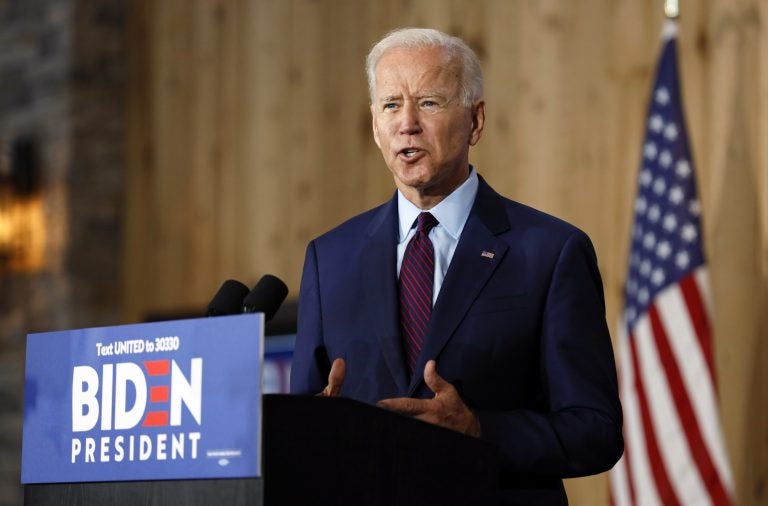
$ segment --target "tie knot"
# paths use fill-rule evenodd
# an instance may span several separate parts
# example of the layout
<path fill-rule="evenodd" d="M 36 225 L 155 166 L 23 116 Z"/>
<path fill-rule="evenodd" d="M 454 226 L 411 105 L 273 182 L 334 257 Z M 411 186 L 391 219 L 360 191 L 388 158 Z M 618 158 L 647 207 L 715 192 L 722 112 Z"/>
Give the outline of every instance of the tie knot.
<path fill-rule="evenodd" d="M 417 232 L 424 232 L 425 234 L 429 234 L 430 230 L 438 223 L 435 217 L 431 213 L 427 212 L 423 212 L 418 215 L 417 220 Z"/>

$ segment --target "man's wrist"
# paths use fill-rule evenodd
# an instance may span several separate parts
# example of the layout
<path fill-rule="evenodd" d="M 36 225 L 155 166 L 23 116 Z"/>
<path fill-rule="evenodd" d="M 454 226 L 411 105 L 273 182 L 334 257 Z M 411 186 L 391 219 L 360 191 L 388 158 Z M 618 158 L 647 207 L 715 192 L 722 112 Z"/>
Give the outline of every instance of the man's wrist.
<path fill-rule="evenodd" d="M 474 437 L 481 438 L 482 434 L 481 424 L 479 418 L 474 411 L 468 408 L 470 416 L 469 426 L 465 432 L 469 435 Z"/>

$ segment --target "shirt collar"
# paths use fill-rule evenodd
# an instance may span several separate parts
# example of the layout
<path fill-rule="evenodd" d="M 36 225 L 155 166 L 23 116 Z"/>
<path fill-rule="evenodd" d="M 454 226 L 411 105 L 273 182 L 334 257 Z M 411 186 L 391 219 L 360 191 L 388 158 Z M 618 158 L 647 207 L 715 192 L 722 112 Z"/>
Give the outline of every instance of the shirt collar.
<path fill-rule="evenodd" d="M 470 165 L 470 173 L 467 179 L 449 195 L 429 211 L 452 238 L 458 240 L 475 199 L 479 184 L 476 169 Z M 398 242 L 404 241 L 422 210 L 412 203 L 398 190 L 398 211 L 400 232 Z"/>

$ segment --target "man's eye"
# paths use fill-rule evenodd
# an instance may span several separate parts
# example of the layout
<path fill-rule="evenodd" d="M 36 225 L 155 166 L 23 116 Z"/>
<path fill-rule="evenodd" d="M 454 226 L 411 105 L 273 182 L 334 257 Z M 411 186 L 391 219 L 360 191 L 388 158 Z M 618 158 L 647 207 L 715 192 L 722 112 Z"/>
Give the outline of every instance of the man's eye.
<path fill-rule="evenodd" d="M 385 103 L 383 106 L 383 110 L 391 110 L 396 109 L 397 105 L 398 104 L 392 103 Z"/>
<path fill-rule="evenodd" d="M 421 102 L 422 106 L 422 107 L 431 108 L 437 107 L 438 105 L 439 104 L 435 101 L 431 100 L 425 100 Z"/>

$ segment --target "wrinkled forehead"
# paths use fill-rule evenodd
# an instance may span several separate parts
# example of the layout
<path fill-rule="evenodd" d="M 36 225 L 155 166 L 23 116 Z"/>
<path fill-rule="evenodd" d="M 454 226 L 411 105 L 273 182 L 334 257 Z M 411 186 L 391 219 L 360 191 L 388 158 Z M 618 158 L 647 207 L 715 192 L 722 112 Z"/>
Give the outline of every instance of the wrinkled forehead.
<path fill-rule="evenodd" d="M 374 90 L 376 99 L 385 96 L 391 96 L 405 93 L 412 94 L 426 92 L 438 92 L 449 95 L 455 94 L 459 87 L 461 76 L 461 67 L 457 59 L 451 56 L 445 49 L 438 47 L 428 47 L 424 48 L 393 48 L 384 53 L 377 63 L 375 70 Z"/>

